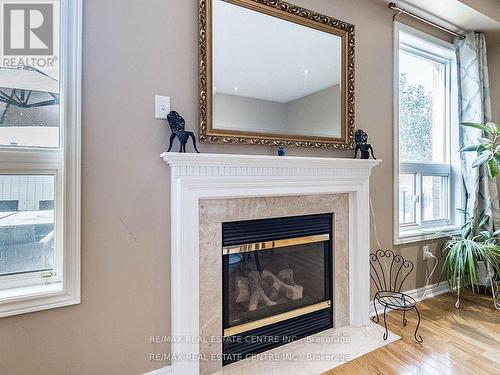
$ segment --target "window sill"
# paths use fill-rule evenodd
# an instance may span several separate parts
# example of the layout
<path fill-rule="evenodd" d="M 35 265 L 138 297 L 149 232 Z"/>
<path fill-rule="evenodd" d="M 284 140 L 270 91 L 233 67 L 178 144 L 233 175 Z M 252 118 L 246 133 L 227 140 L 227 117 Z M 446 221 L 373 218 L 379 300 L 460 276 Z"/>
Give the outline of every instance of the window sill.
<path fill-rule="evenodd" d="M 79 294 L 64 290 L 61 282 L 50 284 L 0 290 L 0 318 L 10 316 L 60 307 L 81 303 Z"/>
<path fill-rule="evenodd" d="M 399 245 L 412 243 L 431 240 L 435 240 L 445 238 L 454 235 L 458 234 L 460 230 L 460 226 L 456 225 L 449 225 L 447 226 L 435 227 L 423 229 L 407 230 L 401 231 L 398 236 L 394 239 L 394 245 Z"/>

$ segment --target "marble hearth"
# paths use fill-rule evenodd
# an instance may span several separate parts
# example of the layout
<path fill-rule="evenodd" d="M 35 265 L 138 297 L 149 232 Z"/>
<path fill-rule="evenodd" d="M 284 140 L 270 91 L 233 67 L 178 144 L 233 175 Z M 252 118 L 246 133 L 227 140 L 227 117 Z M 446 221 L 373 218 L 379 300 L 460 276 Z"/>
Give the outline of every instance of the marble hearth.
<path fill-rule="evenodd" d="M 335 327 L 366 327 L 369 323 L 369 218 L 365 214 L 369 209 L 369 178 L 371 171 L 380 161 L 371 160 L 233 155 L 163 153 L 162 157 L 171 168 L 171 205 L 172 323 L 172 369 L 174 374 L 212 374 L 222 369 L 222 273 L 222 230 L 222 222 L 324 213 L 332 214 L 334 219 L 333 264 L 333 317 Z"/>

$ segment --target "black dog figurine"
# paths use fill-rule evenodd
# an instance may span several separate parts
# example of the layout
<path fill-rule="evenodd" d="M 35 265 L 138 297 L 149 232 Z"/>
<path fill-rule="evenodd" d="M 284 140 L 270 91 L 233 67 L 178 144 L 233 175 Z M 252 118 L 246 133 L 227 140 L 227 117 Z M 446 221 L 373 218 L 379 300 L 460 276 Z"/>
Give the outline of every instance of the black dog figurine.
<path fill-rule="evenodd" d="M 170 142 L 168 152 L 172 149 L 173 142 L 176 137 L 179 139 L 180 145 L 180 152 L 186 152 L 186 145 L 189 139 L 192 138 L 194 147 L 197 153 L 200 153 L 197 148 L 195 136 L 193 132 L 185 131 L 185 121 L 176 111 L 172 111 L 167 115 L 167 119 L 172 131 L 170 138 Z"/>
<path fill-rule="evenodd" d="M 358 150 L 361 151 L 361 159 L 369 159 L 370 155 L 370 151 L 373 159 L 376 159 L 374 153 L 372 145 L 367 143 L 368 139 L 368 137 L 367 133 L 360 129 L 358 129 L 355 133 L 355 143 L 356 145 L 354 158 L 356 158 L 358 153 Z"/>

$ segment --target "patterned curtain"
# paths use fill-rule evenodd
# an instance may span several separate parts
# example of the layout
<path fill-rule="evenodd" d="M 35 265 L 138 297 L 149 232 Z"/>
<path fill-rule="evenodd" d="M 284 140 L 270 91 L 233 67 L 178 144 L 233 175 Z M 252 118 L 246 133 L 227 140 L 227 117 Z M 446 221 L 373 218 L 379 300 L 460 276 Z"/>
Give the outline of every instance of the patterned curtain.
<path fill-rule="evenodd" d="M 455 45 L 457 49 L 458 68 L 459 113 L 459 122 L 473 122 L 485 124 L 492 121 L 486 45 L 484 34 L 475 32 L 469 32 L 464 39 L 459 38 L 455 39 Z M 484 164 L 478 168 L 471 168 L 472 161 L 476 158 L 476 154 L 472 152 L 465 152 L 461 154 L 464 183 L 468 194 L 467 211 L 478 220 L 483 215 L 487 215 L 490 219 L 486 229 L 491 230 L 500 229 L 500 212 L 496 180 L 489 177 L 487 168 Z M 461 127 L 461 146 L 477 144 L 477 138 L 487 136 L 479 130 L 472 128 Z"/>

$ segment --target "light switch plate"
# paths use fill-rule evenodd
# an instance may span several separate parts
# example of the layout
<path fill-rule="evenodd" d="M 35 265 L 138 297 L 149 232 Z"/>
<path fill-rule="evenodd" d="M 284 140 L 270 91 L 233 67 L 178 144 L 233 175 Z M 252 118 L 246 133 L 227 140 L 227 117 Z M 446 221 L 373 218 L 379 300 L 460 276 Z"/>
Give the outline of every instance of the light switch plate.
<path fill-rule="evenodd" d="M 156 119 L 167 119 L 167 116 L 170 112 L 170 97 L 157 95 L 155 97 L 155 115 Z"/>

